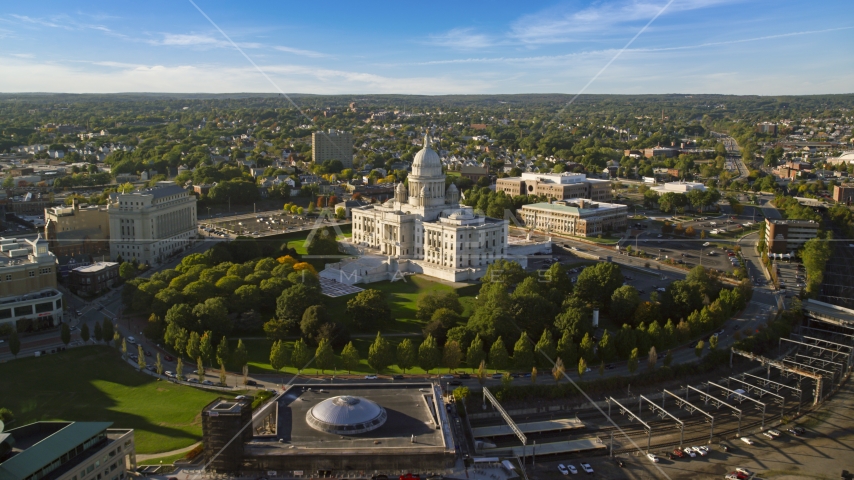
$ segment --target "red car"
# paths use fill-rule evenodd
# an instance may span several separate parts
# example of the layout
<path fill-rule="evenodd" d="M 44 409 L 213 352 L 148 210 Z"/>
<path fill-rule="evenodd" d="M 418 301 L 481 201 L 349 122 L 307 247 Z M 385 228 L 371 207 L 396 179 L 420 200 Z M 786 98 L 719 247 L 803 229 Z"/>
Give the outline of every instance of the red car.
<path fill-rule="evenodd" d="M 169 355 L 165 355 L 164 358 L 167 361 L 174 361 L 174 358 Z"/>
<path fill-rule="evenodd" d="M 674 455 L 679 458 L 683 458 L 686 456 L 684 452 L 681 450 L 677 448 L 678 449 L 674 449 L 673 454 Z"/>

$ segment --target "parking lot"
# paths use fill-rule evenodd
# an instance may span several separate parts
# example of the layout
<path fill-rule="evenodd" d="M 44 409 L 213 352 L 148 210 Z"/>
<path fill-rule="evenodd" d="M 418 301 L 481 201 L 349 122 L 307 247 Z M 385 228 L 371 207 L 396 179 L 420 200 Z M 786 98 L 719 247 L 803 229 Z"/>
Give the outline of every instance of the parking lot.
<path fill-rule="evenodd" d="M 254 214 L 247 214 L 228 217 L 217 217 L 199 222 L 200 229 L 207 234 L 214 237 L 230 238 L 239 235 L 258 237 L 300 230 L 315 226 L 319 221 L 321 225 L 331 225 L 337 222 L 303 215 L 288 214 L 278 211 L 261 212 Z"/>

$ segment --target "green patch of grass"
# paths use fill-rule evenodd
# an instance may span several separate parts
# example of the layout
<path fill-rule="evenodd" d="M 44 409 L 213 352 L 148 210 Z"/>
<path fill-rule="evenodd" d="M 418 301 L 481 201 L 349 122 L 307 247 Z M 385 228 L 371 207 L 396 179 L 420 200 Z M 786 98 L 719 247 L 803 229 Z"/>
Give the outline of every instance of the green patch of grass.
<path fill-rule="evenodd" d="M 134 428 L 137 453 L 153 453 L 169 451 L 186 447 L 201 439 L 201 408 L 222 394 L 157 380 L 150 376 L 139 372 L 122 361 L 117 350 L 104 346 L 88 346 L 69 350 L 59 354 L 36 358 L 26 358 L 0 364 L 0 404 L 12 410 L 17 418 L 12 428 L 38 421 L 60 420 L 75 421 L 111 421 L 116 428 Z"/>

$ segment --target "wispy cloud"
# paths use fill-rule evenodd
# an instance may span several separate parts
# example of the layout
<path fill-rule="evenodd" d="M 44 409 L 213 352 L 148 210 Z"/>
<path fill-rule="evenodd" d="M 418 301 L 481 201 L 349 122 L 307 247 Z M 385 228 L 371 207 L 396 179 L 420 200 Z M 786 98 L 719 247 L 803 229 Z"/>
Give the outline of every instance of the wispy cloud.
<path fill-rule="evenodd" d="M 488 35 L 476 33 L 471 28 L 457 28 L 438 35 L 431 35 L 426 43 L 431 45 L 450 48 L 460 50 L 470 50 L 479 49 L 495 45 L 496 41 Z"/>
<path fill-rule="evenodd" d="M 22 24 L 34 28 L 44 27 L 61 29 L 71 31 L 93 30 L 98 31 L 111 36 L 125 38 L 125 35 L 117 32 L 103 25 L 79 21 L 67 15 L 56 15 L 48 17 L 33 17 L 24 15 L 10 14 L 9 17 L 13 18 L 19 26 Z M 8 22 L 10 20 L 4 19 Z"/>
<path fill-rule="evenodd" d="M 589 35 L 611 32 L 615 28 L 635 22 L 648 20 L 658 13 L 667 2 L 666 0 L 626 0 L 612 3 L 595 3 L 591 6 L 580 10 L 569 11 L 564 7 L 555 7 L 530 15 L 523 16 L 511 26 L 509 37 L 527 45 L 550 44 L 589 40 Z M 669 15 L 679 12 L 707 8 L 739 0 L 680 0 L 673 3 L 664 15 Z"/>
<path fill-rule="evenodd" d="M 14 53 L 9 55 L 19 58 L 34 58 L 34 55 L 29 53 Z"/>
<path fill-rule="evenodd" d="M 274 46 L 272 48 L 278 51 L 289 53 L 297 55 L 302 56 L 313 58 L 317 58 L 328 57 L 329 55 L 319 52 L 309 50 L 305 50 L 291 47 L 283 46 Z"/>
<path fill-rule="evenodd" d="M 28 16 L 24 15 L 10 14 L 9 16 L 16 19 L 20 22 L 31 25 L 35 25 L 53 28 L 61 28 L 69 30 L 73 29 L 71 26 L 61 21 L 57 21 L 49 19 L 33 17 Z"/>

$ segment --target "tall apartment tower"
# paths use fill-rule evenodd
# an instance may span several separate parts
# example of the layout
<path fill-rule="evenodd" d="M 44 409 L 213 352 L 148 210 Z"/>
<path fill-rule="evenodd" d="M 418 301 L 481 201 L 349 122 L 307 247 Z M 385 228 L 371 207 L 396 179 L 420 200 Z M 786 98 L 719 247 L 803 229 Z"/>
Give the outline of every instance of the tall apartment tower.
<path fill-rule="evenodd" d="M 246 441 L 250 440 L 253 434 L 253 427 L 246 425 L 252 422 L 252 416 L 251 397 L 240 400 L 218 398 L 203 408 L 202 415 L 202 425 L 205 462 L 210 470 L 220 473 L 233 473 L 240 470 L 243 458 L 243 446 Z"/>
<path fill-rule="evenodd" d="M 314 163 L 321 164 L 327 160 L 340 160 L 344 168 L 353 168 L 353 137 L 352 133 L 331 129 L 326 132 L 314 132 L 312 135 L 312 156 Z"/>

